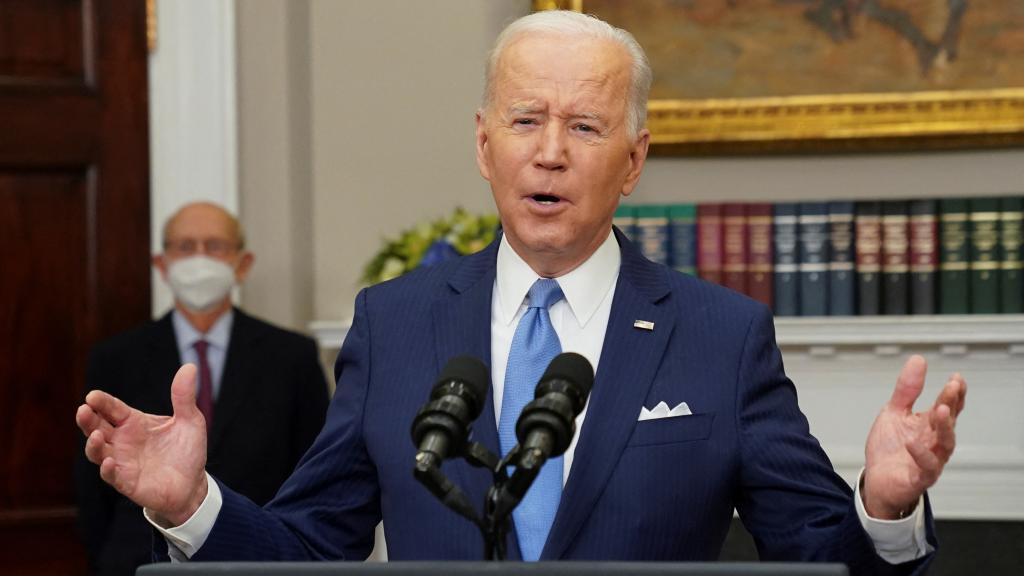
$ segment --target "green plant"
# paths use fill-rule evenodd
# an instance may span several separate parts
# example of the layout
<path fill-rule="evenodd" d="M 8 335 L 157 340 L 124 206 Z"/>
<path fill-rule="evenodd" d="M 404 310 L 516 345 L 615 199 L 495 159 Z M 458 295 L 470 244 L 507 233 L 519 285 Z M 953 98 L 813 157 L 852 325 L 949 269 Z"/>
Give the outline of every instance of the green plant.
<path fill-rule="evenodd" d="M 400 233 L 399 237 L 385 239 L 383 248 L 365 265 L 361 279 L 364 283 L 374 284 L 395 278 L 419 266 L 430 249 L 440 241 L 461 255 L 472 254 L 486 247 L 494 238 L 500 218 L 495 214 L 473 215 L 461 208 L 457 208 L 451 216 L 424 223 Z"/>

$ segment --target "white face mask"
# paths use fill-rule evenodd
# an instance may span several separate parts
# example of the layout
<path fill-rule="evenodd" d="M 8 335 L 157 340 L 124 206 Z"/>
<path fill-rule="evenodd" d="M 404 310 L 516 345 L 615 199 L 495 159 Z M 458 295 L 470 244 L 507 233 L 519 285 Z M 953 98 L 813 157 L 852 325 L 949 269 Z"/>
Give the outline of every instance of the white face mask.
<path fill-rule="evenodd" d="M 204 312 L 221 302 L 228 294 L 235 282 L 235 271 L 231 266 L 221 261 L 201 255 L 197 255 L 172 262 L 167 268 L 167 278 L 175 298 L 192 311 L 197 312 Z"/>

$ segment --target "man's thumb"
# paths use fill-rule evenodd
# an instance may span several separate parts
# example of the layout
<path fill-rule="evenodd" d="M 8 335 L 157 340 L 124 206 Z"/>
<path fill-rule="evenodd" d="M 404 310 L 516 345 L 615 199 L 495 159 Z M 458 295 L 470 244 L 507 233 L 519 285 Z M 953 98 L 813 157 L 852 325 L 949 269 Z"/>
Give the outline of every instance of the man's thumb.
<path fill-rule="evenodd" d="M 171 399 L 174 416 L 178 418 L 190 418 L 199 413 L 196 404 L 196 380 L 197 370 L 195 364 L 187 363 L 180 367 L 175 376 L 171 385 Z"/>
<path fill-rule="evenodd" d="M 911 411 L 916 400 L 921 393 L 924 385 L 927 363 L 921 355 L 915 355 L 910 357 L 904 365 L 899 376 L 890 401 L 893 406 L 902 410 Z"/>

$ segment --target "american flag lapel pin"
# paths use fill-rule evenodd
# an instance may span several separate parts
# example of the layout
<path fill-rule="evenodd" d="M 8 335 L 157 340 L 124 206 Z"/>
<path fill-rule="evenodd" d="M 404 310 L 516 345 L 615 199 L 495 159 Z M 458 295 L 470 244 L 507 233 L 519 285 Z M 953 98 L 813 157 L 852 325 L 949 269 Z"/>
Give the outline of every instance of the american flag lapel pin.
<path fill-rule="evenodd" d="M 636 328 L 650 331 L 654 331 L 654 322 L 643 320 L 635 320 L 633 325 L 635 329 Z"/>

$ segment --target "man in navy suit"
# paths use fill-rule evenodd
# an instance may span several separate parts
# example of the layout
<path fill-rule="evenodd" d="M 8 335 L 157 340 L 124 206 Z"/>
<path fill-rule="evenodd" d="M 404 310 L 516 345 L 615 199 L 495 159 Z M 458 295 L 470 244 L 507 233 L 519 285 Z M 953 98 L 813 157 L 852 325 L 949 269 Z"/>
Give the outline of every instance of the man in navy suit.
<path fill-rule="evenodd" d="M 477 114 L 476 162 L 491 186 L 504 229 L 499 239 L 481 253 L 420 271 L 362 291 L 356 299 L 354 322 L 336 363 L 337 391 L 321 434 L 274 500 L 262 509 L 204 472 L 203 432 L 192 391 L 193 367 L 182 368 L 172 384 L 173 420 L 160 422 L 101 392 L 91 392 L 75 418 L 87 437 L 86 455 L 100 466 L 103 478 L 140 505 L 165 536 L 172 559 L 218 560 L 363 559 L 371 550 L 373 527 L 383 518 L 390 559 L 480 559 L 483 549 L 475 527 L 447 510 L 411 477 L 415 452 L 407 429 L 447 359 L 468 353 L 489 363 L 493 383 L 473 437 L 497 453 L 498 429 L 519 320 L 529 314 L 531 288 L 542 279 L 556 279 L 559 291 L 545 314 L 563 350 L 582 353 L 597 369 L 593 390 L 563 463 L 563 486 L 538 559 L 704 560 L 717 558 L 734 508 L 753 535 L 764 560 L 842 560 L 857 573 L 922 571 L 935 548 L 925 490 L 935 482 L 953 450 L 955 422 L 967 390 L 959 374 L 951 377 L 930 410 L 914 414 L 911 407 L 923 388 L 925 365 L 920 357 L 910 358 L 868 436 L 865 467 L 855 494 L 836 476 L 799 410 L 794 387 L 784 374 L 769 310 L 751 300 L 645 260 L 610 224 L 619 199 L 632 193 L 644 166 L 650 134 L 643 125 L 651 74 L 643 52 L 630 35 L 593 18 L 569 12 L 543 12 L 519 19 L 502 32 L 488 65 L 484 104 Z M 491 480 L 488 473 L 453 460 L 444 471 L 478 503 Z M 516 533 L 510 533 L 510 556 L 530 558 Z M 667 414 L 655 409 L 662 402 L 675 409 Z M 651 411 L 669 417 L 640 419 Z M 168 444 L 192 449 L 161 450 Z"/>

